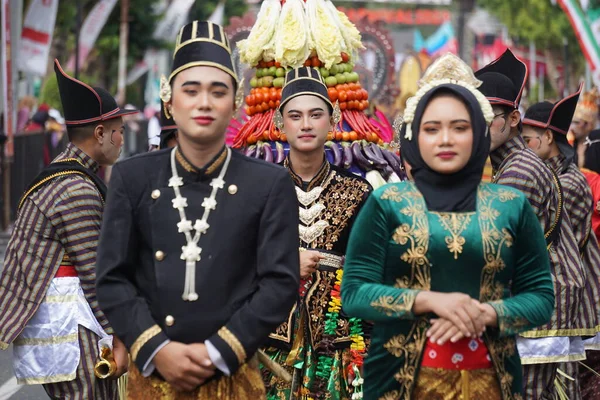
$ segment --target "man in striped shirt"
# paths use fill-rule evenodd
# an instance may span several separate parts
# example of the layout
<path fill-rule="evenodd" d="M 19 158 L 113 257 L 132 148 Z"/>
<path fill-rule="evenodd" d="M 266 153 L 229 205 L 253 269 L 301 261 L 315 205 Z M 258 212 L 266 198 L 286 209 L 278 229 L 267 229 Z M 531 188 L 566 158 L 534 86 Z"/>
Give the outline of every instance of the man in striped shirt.
<path fill-rule="evenodd" d="M 106 190 L 104 183 L 96 174 L 99 167 L 111 165 L 117 160 L 122 145 L 123 115 L 137 112 L 133 110 L 121 110 L 109 93 L 99 88 L 93 88 L 65 74 L 56 60 L 55 68 L 70 141 L 66 149 L 31 184 L 21 199 L 13 233 L 7 249 L 4 268 L 0 277 L 0 349 L 5 349 L 13 343 L 15 373 L 20 384 L 42 384 L 49 397 L 54 399 L 109 400 L 117 398 L 117 385 L 115 379 L 98 379 L 94 374 L 94 368 L 100 356 L 100 348 L 113 348 L 115 363 L 112 378 L 116 378 L 127 370 L 128 355 L 123 344 L 111 336 L 112 330 L 96 299 L 95 281 L 96 254 Z"/>
<path fill-rule="evenodd" d="M 518 348 L 524 368 L 524 394 L 526 399 L 554 398 L 556 394 L 555 380 L 559 363 L 585 359 L 585 350 L 580 336 L 590 334 L 595 331 L 594 326 L 587 325 L 580 317 L 579 310 L 585 289 L 586 274 L 581 262 L 579 251 L 568 216 L 563 211 L 563 199 L 558 178 L 527 145 L 521 135 L 521 116 L 518 108 L 527 77 L 527 69 L 524 63 L 515 57 L 508 49 L 501 57 L 476 73 L 477 78 L 484 82 L 479 88 L 492 104 L 495 116 L 490 129 L 492 143 L 490 156 L 494 170 L 493 182 L 517 188 L 525 194 L 538 217 L 546 235 L 555 289 L 556 302 L 553 316 L 549 324 L 520 335 L 518 339 Z M 575 399 L 578 394 L 577 388 L 572 385 L 568 389 Z"/>
<path fill-rule="evenodd" d="M 567 136 L 572 117 L 581 91 L 581 87 L 578 92 L 554 104 L 547 102 L 537 103 L 528 109 L 524 119 L 523 137 L 530 147 L 559 177 L 564 195 L 564 205 L 566 213 L 571 221 L 583 263 L 587 273 L 586 290 L 580 315 L 585 321 L 586 326 L 594 326 L 598 329 L 600 309 L 600 247 L 592 230 L 593 197 L 589 186 L 585 177 L 576 164 L 575 149 L 568 143 Z M 585 341 L 586 350 L 600 350 L 600 334 Z M 583 387 L 587 384 L 582 380 L 581 385 Z"/>

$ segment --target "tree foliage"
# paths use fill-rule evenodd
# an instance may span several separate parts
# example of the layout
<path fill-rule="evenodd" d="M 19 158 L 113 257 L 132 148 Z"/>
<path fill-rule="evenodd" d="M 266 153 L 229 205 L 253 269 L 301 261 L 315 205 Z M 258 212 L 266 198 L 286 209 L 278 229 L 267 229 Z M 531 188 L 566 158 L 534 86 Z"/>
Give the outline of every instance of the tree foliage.
<path fill-rule="evenodd" d="M 96 85 L 104 87 L 111 92 L 116 92 L 119 48 L 119 40 L 121 16 L 121 1 L 118 1 L 109 17 L 85 63 L 81 66 L 80 78 L 85 79 L 81 74 L 85 74 L 85 78 Z M 141 59 L 148 48 L 170 48 L 176 38 L 166 38 L 159 40 L 153 39 L 153 32 L 162 15 L 156 13 L 155 8 L 162 0 L 129 0 L 129 32 L 127 66 L 129 70 Z M 78 21 L 77 17 L 78 3 L 81 8 L 81 23 L 96 4 L 96 0 L 61 0 L 59 3 L 53 41 L 53 46 L 50 58 L 56 57 L 64 66 L 75 50 L 75 34 Z M 220 0 L 204 0 L 195 2 L 190 11 L 189 21 L 196 19 L 207 19 L 212 13 Z M 225 4 L 225 16 L 224 25 L 228 23 L 230 17 L 243 15 L 247 10 L 247 6 L 244 0 L 227 0 Z M 49 82 L 55 79 L 53 73 L 49 73 L 41 94 L 43 98 L 55 104 L 59 99 L 55 82 Z M 139 100 L 143 87 L 127 87 L 127 100 L 131 101 L 131 96 Z M 136 82 L 135 86 L 143 85 L 143 79 Z M 27 7 L 29 2 L 26 1 L 24 6 Z"/>
<path fill-rule="evenodd" d="M 206 0 L 204 1 L 196 1 L 192 7 L 189 20 L 205 20 L 209 18 L 214 11 L 220 0 Z M 247 11 L 247 5 L 245 0 L 225 0 L 224 21 L 224 25 L 227 25 L 229 20 L 232 16 L 241 16 Z"/>
<path fill-rule="evenodd" d="M 532 40 L 539 49 L 549 49 L 555 54 L 562 58 L 564 39 L 567 39 L 570 62 L 580 69 L 584 66 L 584 59 L 573 29 L 566 15 L 558 5 L 554 5 L 548 0 L 478 0 L 477 4 L 496 16 L 507 28 L 510 35 L 523 45 L 527 45 Z"/>

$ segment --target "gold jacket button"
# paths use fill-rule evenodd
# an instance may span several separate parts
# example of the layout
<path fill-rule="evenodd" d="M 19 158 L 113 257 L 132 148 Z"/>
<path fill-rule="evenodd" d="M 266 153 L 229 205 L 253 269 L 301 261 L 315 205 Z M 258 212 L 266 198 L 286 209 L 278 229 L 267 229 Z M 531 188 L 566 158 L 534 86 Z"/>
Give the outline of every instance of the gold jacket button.
<path fill-rule="evenodd" d="M 234 195 L 237 193 L 238 189 L 239 188 L 235 185 L 233 184 L 229 186 L 228 189 L 229 194 Z"/>
<path fill-rule="evenodd" d="M 165 322 L 166 326 L 170 327 L 173 326 L 175 322 L 175 318 L 171 315 L 167 315 L 165 319 Z"/>
<path fill-rule="evenodd" d="M 157 199 L 161 196 L 160 190 L 156 189 L 152 191 L 151 195 L 152 199 L 156 200 Z"/>
<path fill-rule="evenodd" d="M 164 252 L 159 250 L 155 253 L 155 257 L 157 261 L 161 261 L 164 260 L 165 256 L 165 254 Z"/>

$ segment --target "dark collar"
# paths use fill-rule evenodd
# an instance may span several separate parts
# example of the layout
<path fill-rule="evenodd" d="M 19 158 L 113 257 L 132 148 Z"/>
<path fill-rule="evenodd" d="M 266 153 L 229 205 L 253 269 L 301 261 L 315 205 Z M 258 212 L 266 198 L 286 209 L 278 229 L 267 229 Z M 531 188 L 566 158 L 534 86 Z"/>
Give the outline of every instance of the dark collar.
<path fill-rule="evenodd" d="M 183 175 L 189 177 L 194 180 L 199 180 L 213 176 L 222 166 L 227 156 L 226 146 L 223 147 L 204 167 L 200 168 L 195 167 L 185 156 L 180 148 L 178 146 L 175 154 L 178 168 Z"/>
<path fill-rule="evenodd" d="M 72 159 L 76 161 L 84 167 L 89 169 L 95 173 L 99 170 L 99 164 L 78 147 L 72 143 L 68 143 L 66 149 L 58 156 L 56 160 L 61 160 Z"/>
<path fill-rule="evenodd" d="M 521 135 L 519 135 L 509 140 L 490 153 L 490 158 L 493 168 L 495 171 L 499 170 L 502 163 L 509 157 L 513 154 L 527 148 L 527 145 Z"/>
<path fill-rule="evenodd" d="M 315 176 L 308 182 L 304 182 L 301 177 L 294 172 L 293 167 L 290 160 L 288 155 L 284 162 L 284 165 L 288 170 L 295 184 L 299 187 L 306 191 L 310 191 L 315 187 L 321 185 L 329 174 L 331 168 L 330 164 L 325 157 L 321 166 L 319 170 Z"/>

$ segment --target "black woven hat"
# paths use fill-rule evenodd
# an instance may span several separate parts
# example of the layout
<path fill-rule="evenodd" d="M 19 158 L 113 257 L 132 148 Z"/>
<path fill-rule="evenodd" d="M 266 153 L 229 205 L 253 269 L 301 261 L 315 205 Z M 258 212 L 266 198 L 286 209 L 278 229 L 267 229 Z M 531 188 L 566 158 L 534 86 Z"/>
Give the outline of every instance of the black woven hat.
<path fill-rule="evenodd" d="M 581 92 L 583 88 L 583 84 L 581 84 L 578 91 L 566 97 L 554 104 L 547 102 L 543 102 L 535 104 L 529 108 L 526 112 L 523 120 L 523 124 L 551 130 L 562 135 L 567 135 L 579 98 Z"/>
<path fill-rule="evenodd" d="M 210 66 L 220 69 L 233 77 L 237 86 L 238 78 L 231 55 L 230 42 L 221 26 L 207 21 L 194 21 L 182 27 L 177 37 L 169 83 L 180 72 L 188 68 L 199 66 Z"/>
<path fill-rule="evenodd" d="M 330 113 L 333 111 L 333 105 L 329 97 L 327 88 L 320 74 L 319 70 L 311 67 L 301 67 L 289 71 L 286 75 L 284 85 L 282 91 L 279 109 L 283 110 L 284 106 L 292 99 L 301 95 L 314 95 L 324 100 L 328 105 Z"/>
<path fill-rule="evenodd" d="M 80 126 L 87 125 L 139 112 L 138 110 L 133 109 L 121 109 L 117 104 L 114 98 L 104 89 L 97 87 L 92 87 L 66 74 L 56 59 L 54 60 L 54 68 L 58 84 L 65 121 L 66 126 Z"/>
<path fill-rule="evenodd" d="M 500 57 L 475 73 L 475 76 L 483 82 L 479 89 L 486 97 L 492 105 L 502 105 L 514 108 L 518 108 L 525 86 L 527 80 L 528 72 L 526 64 L 516 57 L 509 48 Z"/>

